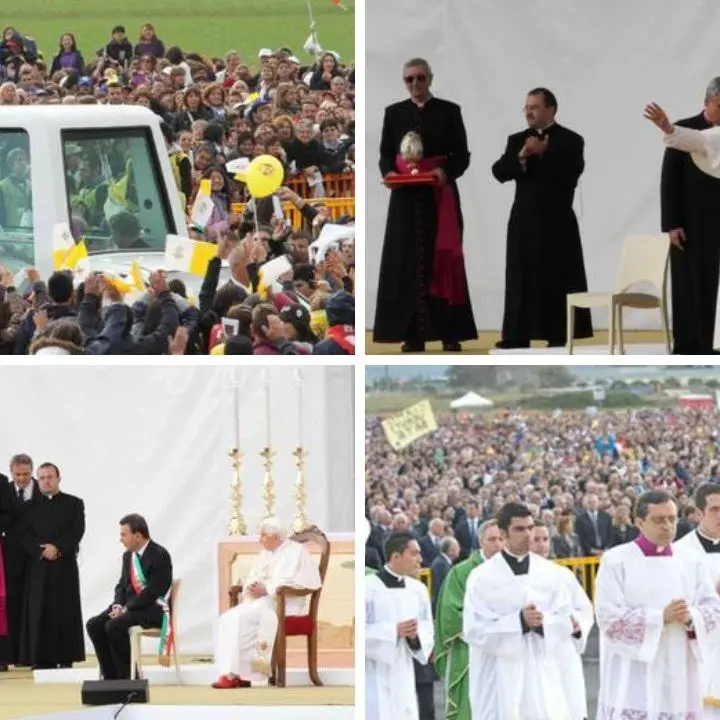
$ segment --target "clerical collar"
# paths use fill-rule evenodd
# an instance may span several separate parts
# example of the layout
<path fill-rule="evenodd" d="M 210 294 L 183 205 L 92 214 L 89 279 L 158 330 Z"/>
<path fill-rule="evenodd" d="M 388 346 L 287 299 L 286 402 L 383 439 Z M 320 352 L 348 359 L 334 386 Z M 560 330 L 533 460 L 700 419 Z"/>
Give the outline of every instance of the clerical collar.
<path fill-rule="evenodd" d="M 410 100 L 415 106 L 422 109 L 433 97 L 430 93 L 427 98 L 424 102 L 421 103 L 416 101 L 411 97 Z"/>
<path fill-rule="evenodd" d="M 405 588 L 405 581 L 404 577 L 398 575 L 386 565 L 377 573 L 377 577 L 388 589 L 400 589 Z"/>
<path fill-rule="evenodd" d="M 529 554 L 524 555 L 522 559 L 519 558 L 515 555 L 505 550 L 502 550 L 503 557 L 510 568 L 513 574 L 517 576 L 522 575 L 527 575 L 529 572 L 529 561 L 530 557 Z"/>
<path fill-rule="evenodd" d="M 720 544 L 720 538 L 715 539 L 710 537 L 702 532 L 699 527 L 698 529 L 697 527 L 696 531 L 698 535 L 699 536 L 703 539 L 713 544 L 713 545 L 718 544 Z"/>
<path fill-rule="evenodd" d="M 715 540 L 708 537 L 702 533 L 697 528 L 696 532 L 698 540 L 701 545 L 703 549 L 706 553 L 716 554 L 720 553 L 720 539 Z"/>
<path fill-rule="evenodd" d="M 389 574 L 393 577 L 398 580 L 404 580 L 403 576 L 396 573 L 386 564 L 383 569 Z"/>
<path fill-rule="evenodd" d="M 527 553 L 522 555 L 518 555 L 506 549 L 503 549 L 503 553 L 517 561 L 521 562 L 528 558 L 529 554 Z"/>
<path fill-rule="evenodd" d="M 670 544 L 663 546 L 657 546 L 645 536 L 641 534 L 634 541 L 638 546 L 645 557 L 661 557 L 672 556 L 672 549 Z"/>

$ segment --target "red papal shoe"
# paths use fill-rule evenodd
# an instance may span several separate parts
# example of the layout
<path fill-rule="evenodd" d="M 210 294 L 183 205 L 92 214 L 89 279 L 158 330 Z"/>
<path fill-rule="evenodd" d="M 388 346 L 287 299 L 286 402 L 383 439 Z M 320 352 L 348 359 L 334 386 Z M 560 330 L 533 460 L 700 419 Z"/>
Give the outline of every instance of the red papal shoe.
<path fill-rule="evenodd" d="M 247 688 L 251 687 L 251 682 L 237 677 L 231 677 L 227 675 L 222 675 L 216 682 L 212 684 L 212 687 L 216 689 L 226 689 Z"/>

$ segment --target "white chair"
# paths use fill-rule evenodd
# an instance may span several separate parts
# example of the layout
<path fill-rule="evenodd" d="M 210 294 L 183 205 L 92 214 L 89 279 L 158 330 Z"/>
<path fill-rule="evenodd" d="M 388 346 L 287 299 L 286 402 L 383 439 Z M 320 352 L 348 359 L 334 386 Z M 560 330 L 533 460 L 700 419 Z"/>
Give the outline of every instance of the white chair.
<path fill-rule="evenodd" d="M 573 354 L 574 316 L 574 308 L 582 308 L 589 309 L 607 307 L 609 311 L 608 343 L 611 356 L 615 353 L 616 330 L 620 354 L 625 354 L 622 317 L 623 308 L 650 309 L 659 308 L 667 354 L 671 353 L 667 301 L 667 280 L 669 257 L 669 237 L 666 233 L 659 235 L 627 235 L 623 248 L 615 293 L 572 293 L 567 295 L 567 348 L 569 354 Z M 659 291 L 658 295 L 645 292 L 630 292 L 630 288 L 641 283 L 650 283 Z"/>
<path fill-rule="evenodd" d="M 142 675 L 142 662 L 141 641 L 143 637 L 160 639 L 161 633 L 160 629 L 152 628 L 147 629 L 140 626 L 134 626 L 129 629 L 129 634 L 131 650 L 131 679 L 140 679 Z M 177 685 L 181 685 L 182 681 L 177 649 L 178 640 L 176 632 L 176 616 L 177 600 L 181 583 L 179 579 L 173 581 L 168 602 L 170 609 L 170 618 L 172 633 L 174 639 L 172 651 L 173 663 L 175 668 Z"/>

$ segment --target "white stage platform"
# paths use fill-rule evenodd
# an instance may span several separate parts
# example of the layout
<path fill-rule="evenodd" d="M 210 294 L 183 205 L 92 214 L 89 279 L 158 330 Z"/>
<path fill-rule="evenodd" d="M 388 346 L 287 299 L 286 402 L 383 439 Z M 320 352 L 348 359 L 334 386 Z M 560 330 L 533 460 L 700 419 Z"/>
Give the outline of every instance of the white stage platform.
<path fill-rule="evenodd" d="M 497 349 L 493 348 L 489 351 L 489 355 L 504 355 L 521 356 L 525 355 L 568 356 L 567 348 L 547 348 Z M 625 355 L 667 355 L 664 344 L 625 344 Z M 609 350 L 607 345 L 595 345 L 589 346 L 574 346 L 573 355 L 588 356 L 609 356 Z M 620 354 L 616 347 L 615 356 Z"/>
<path fill-rule="evenodd" d="M 98 668 L 90 668 L 39 670 L 33 672 L 34 682 L 52 684 L 80 684 L 85 681 L 98 679 Z M 183 685 L 194 686 L 209 686 L 216 681 L 219 675 L 212 664 L 180 665 L 181 681 Z M 353 686 L 355 682 L 355 669 L 320 669 L 319 674 L 321 679 L 326 686 Z M 177 685 L 175 669 L 158 666 L 146 666 L 143 670 L 144 677 L 149 681 L 150 685 Z M 288 668 L 286 678 L 287 687 L 310 686 L 311 684 L 306 670 Z"/>
<path fill-rule="evenodd" d="M 168 717 L 174 720 L 196 720 L 201 717 L 205 720 L 236 720 L 240 717 L 257 718 L 266 714 L 276 720 L 302 720 L 308 718 L 315 720 L 354 720 L 354 710 L 353 706 L 228 706 L 177 706 L 127 705 L 118 716 L 118 720 L 163 720 Z M 113 720 L 121 705 L 110 705 L 84 710 L 59 713 L 32 717 L 27 720 Z"/>

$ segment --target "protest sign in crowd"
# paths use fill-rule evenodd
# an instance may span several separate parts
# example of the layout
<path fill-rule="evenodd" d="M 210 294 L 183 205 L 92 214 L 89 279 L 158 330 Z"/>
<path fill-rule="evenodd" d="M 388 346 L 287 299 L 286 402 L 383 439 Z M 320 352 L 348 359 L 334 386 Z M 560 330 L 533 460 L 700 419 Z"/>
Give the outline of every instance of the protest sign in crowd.
<path fill-rule="evenodd" d="M 62 32 L 53 56 L 18 28 L 5 27 L 0 44 L 0 105 L 131 105 L 148 107 L 160 120 L 179 200 L 186 214 L 191 249 L 203 248 L 203 260 L 187 270 L 198 276 L 198 289 L 162 272 L 149 273 L 138 267 L 131 283 L 92 272 L 92 229 L 103 229 L 123 251 L 144 250 L 142 231 L 133 202 L 133 169 L 129 151 L 120 143 L 97 152 L 89 144 L 77 143 L 74 157 L 65 157 L 72 240 L 89 253 L 89 271 L 80 277 L 74 263 L 56 262 L 54 274 L 45 278 L 29 266 L 20 280 L 4 263 L 0 245 L 0 354 L 64 354 L 354 354 L 354 69 L 335 53 L 314 49 L 313 62 L 303 63 L 289 48 L 263 49 L 248 63 L 231 49 L 221 58 L 208 58 L 165 43 L 151 24 L 144 24 L 134 44 L 123 27 L 109 28 L 108 45 L 98 50 L 81 48 L 72 33 Z M 32 211 L 29 152 L 0 139 L 0 228 L 21 230 Z M 258 193 L 251 189 L 260 158 L 274 169 Z"/>

